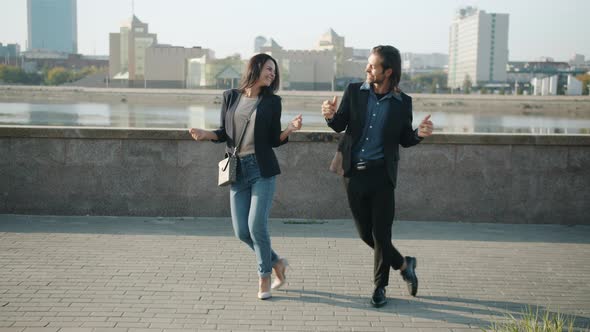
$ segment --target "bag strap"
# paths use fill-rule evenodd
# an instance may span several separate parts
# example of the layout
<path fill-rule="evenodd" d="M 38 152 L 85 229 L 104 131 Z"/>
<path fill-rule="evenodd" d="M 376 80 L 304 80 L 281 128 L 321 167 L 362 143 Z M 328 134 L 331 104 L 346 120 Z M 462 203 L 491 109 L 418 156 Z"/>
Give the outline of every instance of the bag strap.
<path fill-rule="evenodd" d="M 262 100 L 262 96 L 258 96 L 258 98 L 252 109 L 250 111 L 246 122 L 236 146 L 235 146 L 233 154 L 235 157 L 239 151 L 242 140 L 244 136 L 249 123 L 250 123 L 251 117 L 253 113 L 254 112 L 261 101 Z M 239 98 L 237 102 L 239 103 Z"/>

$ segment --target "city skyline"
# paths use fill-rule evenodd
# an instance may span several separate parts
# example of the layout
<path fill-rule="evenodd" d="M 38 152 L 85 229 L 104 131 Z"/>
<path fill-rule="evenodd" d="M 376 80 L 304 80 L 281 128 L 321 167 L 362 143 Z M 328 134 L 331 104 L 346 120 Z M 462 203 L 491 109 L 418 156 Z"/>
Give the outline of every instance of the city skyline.
<path fill-rule="evenodd" d="M 304 0 L 297 2 L 297 6 L 282 4 L 269 7 L 267 2 L 252 1 L 247 4 L 232 0 L 204 4 L 186 0 L 174 0 L 164 3 L 154 0 L 135 0 L 135 15 L 151 26 L 150 30 L 158 34 L 158 42 L 186 47 L 199 46 L 215 51 L 217 58 L 239 53 L 245 58 L 253 54 L 255 36 L 271 37 L 286 49 L 313 49 L 319 36 L 331 28 L 346 39 L 346 46 L 357 48 L 369 48 L 378 44 L 392 44 L 403 52 L 424 53 L 449 53 L 449 29 L 456 10 L 465 6 L 474 6 L 487 12 L 510 14 L 509 43 L 509 61 L 535 60 L 541 57 L 551 57 L 558 61 L 567 61 L 575 52 L 590 58 L 590 45 L 584 25 L 584 15 L 590 11 L 590 2 L 583 0 L 565 0 L 559 3 L 548 1 L 473 1 L 469 3 L 454 0 L 432 1 L 419 0 L 408 4 L 389 1 L 373 1 L 371 6 L 330 1 L 320 3 Z M 132 13 L 131 1 L 113 0 L 96 1 L 80 0 L 78 4 L 78 52 L 90 55 L 107 55 L 109 45 L 109 33 L 118 31 L 122 22 L 129 19 Z M 27 33 L 26 0 L 3 0 L 3 10 L 0 16 L 0 42 L 21 44 L 21 49 L 26 49 Z M 398 23 L 390 12 L 396 8 L 401 8 Z M 388 23 L 393 28 L 387 31 Z"/>

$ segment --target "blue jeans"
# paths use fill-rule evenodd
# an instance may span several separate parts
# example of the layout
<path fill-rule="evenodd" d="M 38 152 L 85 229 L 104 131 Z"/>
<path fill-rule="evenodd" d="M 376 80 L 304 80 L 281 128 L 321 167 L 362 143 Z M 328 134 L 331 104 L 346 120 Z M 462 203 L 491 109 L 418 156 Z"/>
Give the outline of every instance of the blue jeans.
<path fill-rule="evenodd" d="M 272 250 L 271 245 L 270 236 L 268 230 L 268 219 L 274 193 L 275 189 L 275 176 L 267 178 L 261 177 L 259 167 L 254 154 L 239 158 L 236 182 L 231 185 L 230 192 L 230 201 L 232 221 L 233 227 L 236 237 L 248 245 L 255 253 L 258 265 L 258 273 L 260 277 L 265 278 L 271 275 L 272 268 L 279 258 L 277 254 Z"/>

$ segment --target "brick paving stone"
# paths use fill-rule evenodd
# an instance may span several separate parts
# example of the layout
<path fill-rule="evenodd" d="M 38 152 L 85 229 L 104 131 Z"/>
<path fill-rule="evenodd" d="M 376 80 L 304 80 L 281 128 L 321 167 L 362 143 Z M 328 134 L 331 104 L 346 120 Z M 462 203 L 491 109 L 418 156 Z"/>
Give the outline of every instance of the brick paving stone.
<path fill-rule="evenodd" d="M 387 292 L 389 304 L 378 310 L 368 304 L 372 286 L 372 252 L 358 239 L 352 220 L 331 220 L 324 223 L 271 221 L 272 245 L 279 255 L 288 257 L 293 268 L 287 271 L 288 284 L 268 301 L 257 300 L 257 276 L 254 254 L 234 237 L 230 220 L 221 218 L 61 217 L 0 215 L 0 332 L 47 331 L 64 332 L 227 331 L 475 331 L 505 319 L 510 314 L 517 316 L 529 307 L 545 312 L 570 314 L 580 329 L 590 327 L 590 226 L 455 223 L 396 221 L 393 231 L 393 243 L 404 254 L 418 257 L 419 292 L 416 298 L 410 297 L 398 272 L 392 271 Z"/>

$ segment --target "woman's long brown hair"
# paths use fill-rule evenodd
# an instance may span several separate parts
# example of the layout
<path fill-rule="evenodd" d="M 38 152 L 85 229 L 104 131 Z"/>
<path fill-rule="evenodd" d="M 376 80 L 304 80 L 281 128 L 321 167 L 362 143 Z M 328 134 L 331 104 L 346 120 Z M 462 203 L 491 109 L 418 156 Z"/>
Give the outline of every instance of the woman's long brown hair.
<path fill-rule="evenodd" d="M 259 54 L 255 55 L 250 59 L 245 73 L 241 81 L 240 85 L 238 89 L 243 93 L 245 92 L 245 89 L 252 87 L 257 81 L 260 77 L 264 65 L 268 60 L 272 60 L 275 65 L 275 77 L 273 81 L 270 86 L 261 88 L 260 95 L 272 95 L 278 90 L 280 85 L 280 81 L 279 68 L 277 62 L 274 58 L 269 55 L 264 53 Z"/>

